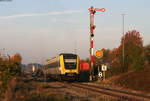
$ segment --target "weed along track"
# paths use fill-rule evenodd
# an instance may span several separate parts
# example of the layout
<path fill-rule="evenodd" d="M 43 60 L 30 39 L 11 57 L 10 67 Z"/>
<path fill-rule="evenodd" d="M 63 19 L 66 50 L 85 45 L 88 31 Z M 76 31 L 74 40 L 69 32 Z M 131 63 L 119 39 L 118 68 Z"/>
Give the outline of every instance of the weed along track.
<path fill-rule="evenodd" d="M 111 96 L 117 98 L 122 101 L 122 100 L 125 101 L 123 100 L 128 101 L 148 101 L 150 100 L 150 96 L 148 95 L 147 95 L 136 93 L 129 92 L 121 90 L 114 89 L 108 88 L 97 86 L 85 84 L 79 83 L 66 83 L 65 81 L 65 84 L 70 85 L 70 86 L 79 88 L 94 92 L 95 93 L 97 93 L 103 95 L 103 94 L 106 95 Z"/>

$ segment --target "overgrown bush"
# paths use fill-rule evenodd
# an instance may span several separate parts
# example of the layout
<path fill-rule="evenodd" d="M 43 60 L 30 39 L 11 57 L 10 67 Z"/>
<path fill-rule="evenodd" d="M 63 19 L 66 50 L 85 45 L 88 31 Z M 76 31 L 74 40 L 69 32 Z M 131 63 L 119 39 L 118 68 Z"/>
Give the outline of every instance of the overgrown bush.
<path fill-rule="evenodd" d="M 21 61 L 17 61 L 17 63 L 15 60 L 15 62 L 10 59 L 12 58 L 7 57 L 9 58 L 4 57 L 6 58 L 3 57 L 0 57 L 0 98 L 3 98 L 6 90 L 8 88 L 8 84 L 9 82 L 12 78 L 17 76 L 20 75 L 21 71 Z"/>

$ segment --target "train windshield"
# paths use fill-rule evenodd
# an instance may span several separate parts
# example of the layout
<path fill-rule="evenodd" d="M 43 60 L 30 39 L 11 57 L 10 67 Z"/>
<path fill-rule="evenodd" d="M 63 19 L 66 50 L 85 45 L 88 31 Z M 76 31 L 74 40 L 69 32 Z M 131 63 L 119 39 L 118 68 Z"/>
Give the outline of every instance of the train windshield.
<path fill-rule="evenodd" d="M 77 63 L 77 55 L 71 54 L 65 54 L 63 55 L 64 59 L 65 68 L 68 69 L 76 69 Z"/>

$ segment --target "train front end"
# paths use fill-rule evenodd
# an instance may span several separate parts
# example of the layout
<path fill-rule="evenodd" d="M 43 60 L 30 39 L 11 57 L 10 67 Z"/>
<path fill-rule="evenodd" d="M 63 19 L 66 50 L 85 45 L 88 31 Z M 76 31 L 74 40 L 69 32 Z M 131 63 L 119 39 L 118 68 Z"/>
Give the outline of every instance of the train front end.
<path fill-rule="evenodd" d="M 79 62 L 80 60 L 78 55 L 74 54 L 68 54 L 64 53 L 66 54 L 61 54 L 60 57 L 61 63 L 62 67 L 61 65 L 62 74 L 63 78 L 72 79 L 78 79 L 79 75 Z"/>

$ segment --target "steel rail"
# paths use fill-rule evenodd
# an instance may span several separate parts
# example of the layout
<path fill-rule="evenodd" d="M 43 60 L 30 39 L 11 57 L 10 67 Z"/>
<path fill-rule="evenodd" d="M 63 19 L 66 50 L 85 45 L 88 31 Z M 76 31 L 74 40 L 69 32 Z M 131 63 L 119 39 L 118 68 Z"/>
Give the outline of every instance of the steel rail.
<path fill-rule="evenodd" d="M 109 88 L 98 86 L 93 85 L 81 84 L 82 85 L 92 87 L 106 90 L 113 91 L 126 94 L 131 95 L 142 97 L 150 99 L 150 95 L 148 95 L 141 93 L 137 93 L 133 92 L 135 93 L 124 90 L 121 90 L 117 89 Z"/>
<path fill-rule="evenodd" d="M 125 92 L 127 91 L 116 90 L 118 89 L 113 89 L 102 87 L 91 85 L 83 84 L 75 83 L 71 83 L 72 86 L 81 88 L 89 90 L 95 92 L 107 95 L 119 98 L 120 99 L 122 99 L 130 101 L 144 101 L 144 99 L 149 99 L 150 100 L 149 96 L 147 96 L 141 95 L 140 97 L 140 94 Z M 111 92 L 120 93 L 124 95 L 115 94 Z M 133 96 L 135 97 L 130 97 Z M 136 98 L 139 97 L 141 98 Z"/>

